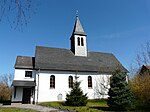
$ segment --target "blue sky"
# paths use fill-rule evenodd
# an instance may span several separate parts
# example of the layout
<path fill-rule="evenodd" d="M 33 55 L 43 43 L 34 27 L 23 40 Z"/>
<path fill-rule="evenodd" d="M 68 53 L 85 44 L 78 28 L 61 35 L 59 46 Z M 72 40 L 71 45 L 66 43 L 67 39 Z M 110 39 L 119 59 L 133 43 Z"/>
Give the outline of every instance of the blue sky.
<path fill-rule="evenodd" d="M 71 35 L 73 28 L 75 20 L 76 14 L 76 10 L 80 11 L 79 12 L 79 18 L 84 29 L 87 34 L 87 38 L 88 50 L 102 52 L 108 52 L 113 53 L 124 66 L 129 69 L 131 63 L 135 63 L 134 62 L 136 55 L 140 50 L 142 45 L 149 41 L 150 41 L 150 0 L 33 0 L 32 2 L 35 9 L 36 14 L 31 14 L 31 18 L 27 26 L 23 28 L 23 32 L 16 30 L 10 28 L 9 24 L 5 18 L 0 23 L 0 74 L 5 74 L 14 73 L 14 66 L 17 55 L 28 56 L 35 56 L 35 46 L 42 46 L 62 48 L 66 48 L 70 49 L 70 43 L 69 39 Z"/>

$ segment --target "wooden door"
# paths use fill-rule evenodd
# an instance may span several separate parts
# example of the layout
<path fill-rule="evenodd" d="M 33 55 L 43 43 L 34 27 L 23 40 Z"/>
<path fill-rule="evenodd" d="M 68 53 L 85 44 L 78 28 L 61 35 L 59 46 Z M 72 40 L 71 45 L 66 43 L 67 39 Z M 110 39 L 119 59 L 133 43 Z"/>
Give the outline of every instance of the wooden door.
<path fill-rule="evenodd" d="M 31 103 L 30 99 L 31 95 L 31 88 L 23 88 L 23 92 L 22 101 L 23 104 L 30 104 Z"/>

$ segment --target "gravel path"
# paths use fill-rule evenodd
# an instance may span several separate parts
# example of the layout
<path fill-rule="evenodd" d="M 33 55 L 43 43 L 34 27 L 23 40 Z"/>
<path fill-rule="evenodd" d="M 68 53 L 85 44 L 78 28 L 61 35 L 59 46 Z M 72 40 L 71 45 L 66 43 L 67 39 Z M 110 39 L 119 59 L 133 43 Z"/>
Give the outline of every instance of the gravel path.
<path fill-rule="evenodd" d="M 35 110 L 41 112 L 69 112 L 66 110 L 57 109 L 50 107 L 46 107 L 38 105 L 26 104 L 15 104 L 11 105 L 6 105 L 1 107 L 13 107 L 25 109 L 31 110 Z"/>

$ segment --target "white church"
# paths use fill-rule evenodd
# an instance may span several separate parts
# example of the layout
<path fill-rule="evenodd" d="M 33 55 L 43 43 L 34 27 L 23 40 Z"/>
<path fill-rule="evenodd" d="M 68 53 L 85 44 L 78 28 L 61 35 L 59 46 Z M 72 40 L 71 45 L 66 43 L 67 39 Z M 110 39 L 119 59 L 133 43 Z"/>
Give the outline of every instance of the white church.
<path fill-rule="evenodd" d="M 112 74 L 116 69 L 120 69 L 124 72 L 128 72 L 117 59 L 112 53 L 107 53 L 88 51 L 87 48 L 87 35 L 84 30 L 77 15 L 76 17 L 74 28 L 70 38 L 71 45 L 70 49 L 58 48 L 47 47 L 41 46 L 36 46 L 35 52 L 35 56 L 17 56 L 16 60 L 15 67 L 14 79 L 12 85 L 13 90 L 12 93 L 12 103 L 32 104 L 41 102 L 56 101 L 64 101 L 66 97 L 66 93 L 68 93 L 71 89 L 75 76 L 78 76 L 81 83 L 80 87 L 81 87 L 84 93 L 87 93 L 88 99 L 107 98 L 107 92 L 109 91 L 99 87 L 100 84 L 105 85 L 109 87 L 109 79 Z M 105 94 L 97 94 L 101 92 Z"/>

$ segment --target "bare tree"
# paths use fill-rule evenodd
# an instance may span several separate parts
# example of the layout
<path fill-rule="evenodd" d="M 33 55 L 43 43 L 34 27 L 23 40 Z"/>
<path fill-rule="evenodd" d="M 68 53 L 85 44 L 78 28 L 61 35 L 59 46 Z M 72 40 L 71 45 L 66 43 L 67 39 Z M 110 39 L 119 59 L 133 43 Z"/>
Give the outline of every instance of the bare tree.
<path fill-rule="evenodd" d="M 147 41 L 145 45 L 142 45 L 141 50 L 140 49 L 139 54 L 138 52 L 133 63 L 131 64 L 129 69 L 130 73 L 130 78 L 133 78 L 135 74 L 136 76 L 138 74 L 140 69 L 141 69 L 142 65 L 150 65 L 150 41 L 148 41 L 148 43 Z"/>
<path fill-rule="evenodd" d="M 146 65 L 150 65 L 150 42 L 148 42 L 143 46 L 142 47 L 142 51 L 137 54 L 135 62 L 137 63 L 133 63 L 131 67 L 130 68 L 131 70 L 130 71 L 132 75 L 132 77 L 130 79 L 130 87 L 133 93 L 139 101 L 140 100 L 143 104 L 148 105 L 150 104 L 150 85 L 149 87 L 150 81 L 149 82 L 150 78 L 150 71 L 145 70 L 141 72 L 142 68 L 141 68 L 143 65 L 148 66 Z"/>
<path fill-rule="evenodd" d="M 110 87 L 110 75 L 103 75 L 101 76 L 96 78 L 95 81 L 96 82 L 95 89 L 94 90 L 97 97 L 98 98 L 106 98 L 108 94 L 108 91 Z"/>
<path fill-rule="evenodd" d="M 4 75 L 0 75 L 0 83 L 1 83 L 9 87 L 11 86 L 13 79 L 13 75 L 11 74 L 2 74 Z"/>
<path fill-rule="evenodd" d="M 142 51 L 140 52 L 139 53 L 138 55 L 137 53 L 136 61 L 139 67 L 141 67 L 143 65 L 150 65 L 150 42 L 147 42 L 145 46 L 142 47 Z"/>
<path fill-rule="evenodd" d="M 10 100 L 11 96 L 11 84 L 13 79 L 13 75 L 9 74 L 4 74 L 6 75 L 1 75 L 0 78 L 0 101 Z"/>
<path fill-rule="evenodd" d="M 34 12 L 31 6 L 32 6 L 32 0 L 0 0 L 0 23 L 1 21 L 6 19 L 10 25 L 11 27 L 12 28 L 22 30 L 22 29 L 25 25 L 26 27 L 29 21 L 30 17 L 31 10 L 33 12 Z"/>

